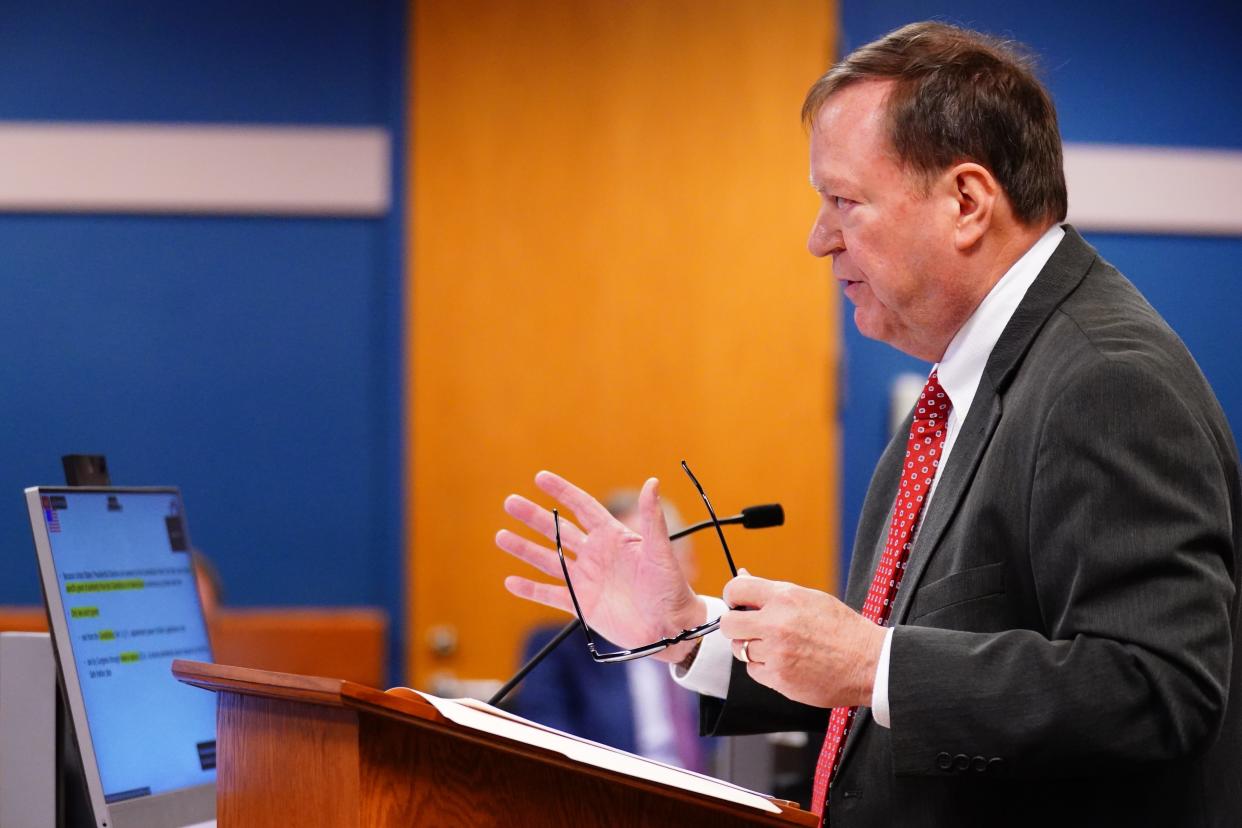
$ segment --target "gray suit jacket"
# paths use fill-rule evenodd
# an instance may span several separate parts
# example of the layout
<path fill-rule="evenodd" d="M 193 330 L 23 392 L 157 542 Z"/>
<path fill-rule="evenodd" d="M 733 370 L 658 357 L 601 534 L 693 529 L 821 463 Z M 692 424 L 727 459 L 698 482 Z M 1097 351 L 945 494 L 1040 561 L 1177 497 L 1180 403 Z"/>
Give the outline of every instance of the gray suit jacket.
<path fill-rule="evenodd" d="M 1066 236 L 1023 300 L 995 347 L 913 548 L 894 610 L 889 693 L 892 729 L 877 726 L 863 709 L 849 737 L 828 808 L 833 826 L 919 825 L 1242 825 L 1242 734 L 1238 596 L 1242 517 L 1237 450 L 1218 402 L 1184 345 L 1130 283 L 1068 227 Z M 702 724 L 709 734 L 826 727 L 827 711 L 795 704 L 754 683 L 736 661 L 728 700 L 703 699 Z M 879 461 L 861 514 L 845 602 L 859 609 L 884 543 L 904 449 L 904 428 Z"/>

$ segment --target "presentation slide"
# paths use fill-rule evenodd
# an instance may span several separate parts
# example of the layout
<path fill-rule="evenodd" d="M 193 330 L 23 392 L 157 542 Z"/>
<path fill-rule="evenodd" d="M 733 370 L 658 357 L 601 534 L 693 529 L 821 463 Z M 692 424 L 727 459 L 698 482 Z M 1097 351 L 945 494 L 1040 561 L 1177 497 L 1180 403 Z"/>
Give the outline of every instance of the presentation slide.
<path fill-rule="evenodd" d="M 215 781 L 215 694 L 180 683 L 170 672 L 173 658 L 210 660 L 208 636 L 197 594 L 182 506 L 179 497 L 169 492 L 76 492 L 44 494 L 42 505 L 94 749 L 108 803 Z"/>

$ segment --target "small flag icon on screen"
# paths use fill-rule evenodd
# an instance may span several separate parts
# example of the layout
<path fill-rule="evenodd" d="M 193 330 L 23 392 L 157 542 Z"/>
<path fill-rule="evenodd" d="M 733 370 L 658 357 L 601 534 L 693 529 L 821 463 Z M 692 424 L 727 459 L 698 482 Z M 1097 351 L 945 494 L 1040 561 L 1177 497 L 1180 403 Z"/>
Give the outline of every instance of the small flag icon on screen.
<path fill-rule="evenodd" d="M 50 496 L 43 496 L 41 500 L 49 533 L 60 533 L 61 527 L 57 510 L 53 507 Z"/>

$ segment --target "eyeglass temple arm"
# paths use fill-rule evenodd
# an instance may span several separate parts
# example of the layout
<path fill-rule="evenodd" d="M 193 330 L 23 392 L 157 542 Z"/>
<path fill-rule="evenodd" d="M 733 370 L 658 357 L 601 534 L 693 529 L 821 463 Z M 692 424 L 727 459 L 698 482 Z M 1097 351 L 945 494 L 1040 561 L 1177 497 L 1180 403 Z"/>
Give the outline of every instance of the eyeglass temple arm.
<path fill-rule="evenodd" d="M 497 705 L 540 663 L 570 635 L 582 626 L 582 622 L 577 617 L 567 624 L 546 644 L 507 682 L 488 700 L 488 704 Z M 552 509 L 555 531 L 555 541 L 561 566 L 577 615 L 582 615 L 568 575 L 567 567 L 561 547 L 558 510 Z M 588 631 L 588 643 L 593 646 Z"/>
<path fill-rule="evenodd" d="M 588 645 L 593 651 L 594 643 L 590 633 L 590 628 L 586 626 L 585 617 L 582 611 L 570 578 L 567 564 L 562 547 L 559 524 L 559 511 L 553 508 L 552 512 L 554 520 L 556 549 L 562 572 L 575 612 L 586 635 Z"/>
<path fill-rule="evenodd" d="M 721 527 L 722 522 L 718 518 L 702 486 L 688 466 L 687 462 L 683 458 L 681 465 L 699 493 L 706 507 L 711 518 L 711 524 L 715 529 L 724 552 L 728 565 L 733 576 L 738 577 L 738 571 L 730 552 L 728 545 Z"/>

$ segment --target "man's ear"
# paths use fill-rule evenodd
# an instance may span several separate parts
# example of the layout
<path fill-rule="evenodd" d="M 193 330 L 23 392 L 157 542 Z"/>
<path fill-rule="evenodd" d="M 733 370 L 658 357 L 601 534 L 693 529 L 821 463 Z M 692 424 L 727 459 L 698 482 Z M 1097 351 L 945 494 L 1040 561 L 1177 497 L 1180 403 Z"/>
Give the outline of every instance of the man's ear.
<path fill-rule="evenodd" d="M 948 172 L 957 209 L 954 225 L 954 243 L 958 250 L 966 250 L 974 246 L 987 232 L 993 220 L 999 199 L 1003 197 L 1001 187 L 994 177 L 985 167 L 973 162 L 963 162 Z"/>

